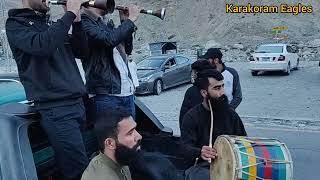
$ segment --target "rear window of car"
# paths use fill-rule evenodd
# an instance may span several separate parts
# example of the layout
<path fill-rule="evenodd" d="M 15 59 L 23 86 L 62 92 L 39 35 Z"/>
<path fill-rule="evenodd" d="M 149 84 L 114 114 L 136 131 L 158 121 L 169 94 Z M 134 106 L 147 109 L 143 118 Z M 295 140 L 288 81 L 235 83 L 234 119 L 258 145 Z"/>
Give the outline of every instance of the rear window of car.
<path fill-rule="evenodd" d="M 256 50 L 255 52 L 258 53 L 283 53 L 283 46 L 259 46 Z"/>

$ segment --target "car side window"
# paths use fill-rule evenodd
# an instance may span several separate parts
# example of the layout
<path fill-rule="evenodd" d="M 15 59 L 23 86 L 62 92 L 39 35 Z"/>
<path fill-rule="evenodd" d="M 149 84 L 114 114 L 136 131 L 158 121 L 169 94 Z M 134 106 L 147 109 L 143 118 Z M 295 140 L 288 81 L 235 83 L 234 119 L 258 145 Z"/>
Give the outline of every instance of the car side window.
<path fill-rule="evenodd" d="M 292 47 L 291 45 L 292 53 L 298 53 L 298 49 L 297 46 L 293 45 Z"/>
<path fill-rule="evenodd" d="M 174 59 L 173 58 L 171 59 L 170 60 L 166 62 L 165 66 L 166 68 L 170 68 L 176 65 L 176 63 Z"/>
<path fill-rule="evenodd" d="M 187 58 L 180 56 L 178 56 L 174 59 L 176 59 L 176 62 L 178 65 L 186 63 L 188 60 Z"/>
<path fill-rule="evenodd" d="M 292 50 L 291 46 L 287 46 L 287 52 L 290 53 L 294 53 L 293 48 Z"/>

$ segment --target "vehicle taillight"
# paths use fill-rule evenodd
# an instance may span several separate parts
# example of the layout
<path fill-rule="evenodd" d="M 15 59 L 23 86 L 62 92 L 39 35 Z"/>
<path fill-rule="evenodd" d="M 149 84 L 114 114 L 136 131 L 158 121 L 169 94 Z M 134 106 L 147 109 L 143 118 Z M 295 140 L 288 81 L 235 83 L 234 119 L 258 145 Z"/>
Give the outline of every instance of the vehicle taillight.
<path fill-rule="evenodd" d="M 285 60 L 285 56 L 281 55 L 280 55 L 278 59 L 278 61 L 284 61 Z"/>
<path fill-rule="evenodd" d="M 250 56 L 249 59 L 250 61 L 254 61 L 254 57 L 252 56 Z"/>

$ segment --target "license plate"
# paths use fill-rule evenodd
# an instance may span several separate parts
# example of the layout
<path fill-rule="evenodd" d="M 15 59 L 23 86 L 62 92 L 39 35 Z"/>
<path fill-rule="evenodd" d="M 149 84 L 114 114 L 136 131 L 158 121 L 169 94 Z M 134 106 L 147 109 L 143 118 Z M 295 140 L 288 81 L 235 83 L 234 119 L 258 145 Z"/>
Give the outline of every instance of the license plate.
<path fill-rule="evenodd" d="M 262 61 L 270 61 L 270 58 L 268 57 L 262 57 Z"/>

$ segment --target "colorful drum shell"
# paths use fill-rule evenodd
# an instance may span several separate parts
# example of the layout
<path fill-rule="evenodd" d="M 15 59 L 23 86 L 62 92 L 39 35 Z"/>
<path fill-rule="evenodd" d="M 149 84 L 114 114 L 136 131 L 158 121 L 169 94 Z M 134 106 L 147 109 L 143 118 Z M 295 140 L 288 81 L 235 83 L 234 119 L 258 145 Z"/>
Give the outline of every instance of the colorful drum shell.
<path fill-rule="evenodd" d="M 216 141 L 215 147 L 221 151 L 225 151 L 228 152 L 228 149 L 232 148 L 234 154 L 230 155 L 236 163 L 219 162 L 219 160 L 212 165 L 218 166 L 220 165 L 229 167 L 221 167 L 227 169 L 233 167 L 231 172 L 233 179 L 254 180 L 266 179 L 281 180 L 293 180 L 293 165 L 290 153 L 288 149 L 285 144 L 276 139 L 245 137 L 233 136 L 229 136 L 225 135 L 223 136 L 219 136 Z M 214 178 L 215 174 L 214 170 L 210 170 L 213 174 L 211 176 L 211 180 L 218 179 L 226 179 L 221 177 L 221 172 L 218 178 Z M 218 148 L 219 144 L 223 146 L 229 145 L 232 147 Z M 229 175 L 227 179 L 231 177 Z M 218 154 L 219 157 L 219 151 Z"/>

